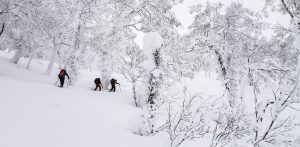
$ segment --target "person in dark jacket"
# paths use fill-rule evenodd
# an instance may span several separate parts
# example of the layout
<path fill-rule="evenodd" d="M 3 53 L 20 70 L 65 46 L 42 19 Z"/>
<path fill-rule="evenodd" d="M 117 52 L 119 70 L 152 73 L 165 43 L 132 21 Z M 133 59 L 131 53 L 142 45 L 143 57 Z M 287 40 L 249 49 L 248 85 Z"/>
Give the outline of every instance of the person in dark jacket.
<path fill-rule="evenodd" d="M 101 91 L 101 88 L 102 86 L 100 78 L 96 78 L 94 81 L 94 82 L 96 86 L 95 91 L 99 88 L 99 91 Z"/>
<path fill-rule="evenodd" d="M 60 81 L 60 87 L 63 87 L 65 78 L 65 76 L 67 76 L 69 81 L 69 76 L 66 70 L 65 69 L 61 69 L 59 74 L 58 77 Z"/>
<path fill-rule="evenodd" d="M 111 84 L 111 87 L 110 92 L 115 92 L 116 88 L 115 85 L 118 84 L 119 84 L 116 79 L 115 80 L 114 78 L 110 80 Z"/>

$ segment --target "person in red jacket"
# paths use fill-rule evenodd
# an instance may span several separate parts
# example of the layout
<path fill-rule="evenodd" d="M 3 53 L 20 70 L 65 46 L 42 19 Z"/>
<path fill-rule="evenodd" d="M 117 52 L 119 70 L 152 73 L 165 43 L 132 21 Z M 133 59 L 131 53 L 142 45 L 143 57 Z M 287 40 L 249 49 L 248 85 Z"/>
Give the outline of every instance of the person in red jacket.
<path fill-rule="evenodd" d="M 60 81 L 60 87 L 63 87 L 65 78 L 65 76 L 67 76 L 69 81 L 69 76 L 66 70 L 65 69 L 61 69 L 59 75 L 58 73 L 58 77 Z"/>

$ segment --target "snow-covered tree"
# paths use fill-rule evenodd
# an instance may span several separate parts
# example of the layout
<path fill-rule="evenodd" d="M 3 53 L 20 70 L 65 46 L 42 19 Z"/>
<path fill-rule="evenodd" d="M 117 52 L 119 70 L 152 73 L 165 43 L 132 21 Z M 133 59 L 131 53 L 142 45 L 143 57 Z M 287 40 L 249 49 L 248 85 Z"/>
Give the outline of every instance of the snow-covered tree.
<path fill-rule="evenodd" d="M 299 17 L 300 13 L 299 15 L 300 5 L 299 7 L 300 2 L 296 0 L 263 0 L 266 2 L 266 6 L 271 6 L 272 9 L 276 11 L 280 12 L 284 14 L 288 14 L 292 19 L 299 19 Z"/>
<path fill-rule="evenodd" d="M 217 65 L 218 72 L 223 82 L 225 89 L 226 94 L 231 105 L 234 105 L 235 101 L 240 97 L 238 94 L 238 80 L 243 70 L 244 63 L 242 55 L 243 53 L 242 47 L 246 40 L 250 37 L 250 38 L 259 34 L 263 26 L 263 24 L 257 21 L 253 12 L 248 9 L 243 7 L 242 4 L 236 3 L 232 3 L 229 7 L 225 9 L 225 14 L 221 14 L 222 7 L 222 3 L 207 3 L 206 8 L 201 10 L 202 5 L 200 5 L 193 7 L 193 11 L 197 13 L 194 21 L 191 27 L 192 31 L 190 35 L 186 36 L 189 41 L 186 51 L 193 52 L 197 56 L 201 56 L 202 59 L 210 59 L 206 61 L 215 60 L 215 64 L 211 64 L 212 66 Z"/>
<path fill-rule="evenodd" d="M 162 67 L 162 62 L 161 49 L 163 45 L 163 40 L 159 34 L 155 32 L 150 32 L 145 35 L 143 39 L 143 48 L 146 56 L 148 60 L 144 63 L 145 68 L 149 74 L 146 81 L 147 91 L 146 90 L 147 103 L 144 107 L 144 112 L 146 113 L 142 115 L 142 119 L 144 120 L 144 126 L 141 127 L 140 134 L 145 135 L 150 135 L 158 132 L 157 127 L 156 125 L 155 127 L 155 122 L 158 118 L 159 109 L 162 101 L 162 97 L 161 92 L 163 85 L 163 75 L 161 65 Z"/>
<path fill-rule="evenodd" d="M 0 20 L 2 24 L 1 35 L 5 35 L 5 39 L 4 41 L 7 49 L 14 50 L 15 54 L 10 61 L 17 64 L 21 57 L 26 57 L 33 56 L 32 54 L 36 52 L 36 48 L 38 48 L 39 44 L 40 27 L 36 23 L 36 17 L 39 13 L 39 8 L 41 1 L 17 1 L 1 1 L 0 16 Z"/>
<path fill-rule="evenodd" d="M 46 74 L 50 75 L 52 72 L 55 62 L 60 61 L 58 60 L 57 59 L 57 55 L 60 50 L 61 49 L 65 47 L 69 47 L 71 46 L 71 42 L 69 41 L 71 29 L 70 31 L 70 25 L 69 23 L 71 18 L 69 17 L 70 15 L 70 7 L 67 1 L 57 1 L 49 0 L 51 1 L 46 1 L 42 6 L 43 11 L 39 14 L 43 18 L 40 24 L 44 29 L 44 35 L 46 36 L 47 44 L 48 42 L 48 47 L 52 49 L 46 53 L 50 54 L 49 57 L 49 62 L 48 66 L 46 70 Z M 50 14 L 48 13 L 51 12 Z"/>
<path fill-rule="evenodd" d="M 222 4 L 212 4 L 208 3 L 204 11 L 201 5 L 193 8 L 196 12 L 200 12 L 195 17 L 195 21 L 191 27 L 192 31 L 190 35 L 185 37 L 189 41 L 188 46 L 189 52 L 193 52 L 199 56 L 216 60 L 218 70 L 223 81 L 226 93 L 229 98 L 230 109 L 237 110 L 241 110 L 240 106 L 243 102 L 244 96 L 245 85 L 249 85 L 253 88 L 255 105 L 256 124 L 254 128 L 254 135 L 252 130 L 247 130 L 255 137 L 254 146 L 260 146 L 265 143 L 278 144 L 284 144 L 290 140 L 286 139 L 275 139 L 276 137 L 281 138 L 277 131 L 283 134 L 289 136 L 290 130 L 293 126 L 290 119 L 293 116 L 284 117 L 280 117 L 272 111 L 275 110 L 269 106 L 275 104 L 273 99 L 277 99 L 280 95 L 285 93 L 287 97 L 281 99 L 290 99 L 289 93 L 297 94 L 297 76 L 298 52 L 293 45 L 294 39 L 293 35 L 280 30 L 276 30 L 280 33 L 269 41 L 262 37 L 261 33 L 265 25 L 257 20 L 253 12 L 248 9 L 244 8 L 241 4 L 233 3 L 226 9 L 224 14 L 221 13 L 222 8 Z M 274 96 L 271 99 L 264 97 L 267 92 L 273 93 Z M 283 111 L 285 109 L 282 104 L 276 106 L 277 110 Z M 273 112 L 265 114 L 267 110 L 261 110 L 265 106 L 269 109 Z M 276 85 L 285 85 L 286 89 L 277 87 Z M 252 117 L 248 117 L 245 119 L 241 119 L 243 123 Z M 243 112 L 241 115 L 237 115 L 234 120 L 240 116 L 245 118 Z M 259 114 L 263 114 L 266 118 L 261 118 Z M 263 134 L 269 137 L 267 142 Z M 272 119 L 272 116 L 276 116 L 276 119 Z M 219 124 L 223 126 L 224 122 Z"/>
<path fill-rule="evenodd" d="M 133 98 L 135 106 L 139 106 L 139 101 L 137 95 L 137 82 L 144 80 L 146 72 L 145 68 L 143 67 L 143 63 L 146 59 L 146 57 L 143 52 L 134 42 L 132 46 L 128 46 L 125 52 L 125 56 L 122 58 L 123 62 L 120 68 L 122 68 L 120 70 L 122 74 L 132 85 Z"/>
<path fill-rule="evenodd" d="M 292 137 L 291 131 L 295 126 L 292 114 L 284 117 L 283 113 L 287 110 L 295 103 L 299 101 L 297 97 L 299 93 L 298 85 L 299 71 L 297 67 L 299 52 L 294 46 L 294 37 L 287 33 L 287 35 L 273 38 L 258 49 L 254 50 L 249 59 L 249 71 L 250 76 L 249 80 L 253 93 L 254 109 L 255 119 L 253 129 L 254 138 L 251 140 L 255 146 L 261 146 L 269 144 L 274 144 L 288 146 L 292 145 L 292 144 L 296 138 Z M 265 60 L 261 61 L 261 56 L 264 56 Z M 266 97 L 266 92 L 269 95 Z"/>

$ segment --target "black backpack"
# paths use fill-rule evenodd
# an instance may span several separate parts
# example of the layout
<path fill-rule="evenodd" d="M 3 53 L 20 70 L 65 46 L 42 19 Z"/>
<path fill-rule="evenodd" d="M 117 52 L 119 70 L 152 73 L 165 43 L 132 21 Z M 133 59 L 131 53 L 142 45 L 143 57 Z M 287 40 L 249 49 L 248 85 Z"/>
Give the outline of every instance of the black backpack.
<path fill-rule="evenodd" d="M 100 78 L 96 78 L 94 81 L 95 84 L 100 84 L 101 83 Z"/>

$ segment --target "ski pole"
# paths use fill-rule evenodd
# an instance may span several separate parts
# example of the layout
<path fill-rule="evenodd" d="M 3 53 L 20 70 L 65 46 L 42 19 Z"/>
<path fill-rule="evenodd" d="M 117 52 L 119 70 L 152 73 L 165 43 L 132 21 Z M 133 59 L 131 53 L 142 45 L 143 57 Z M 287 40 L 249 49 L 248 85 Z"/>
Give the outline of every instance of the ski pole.
<path fill-rule="evenodd" d="M 56 86 L 59 80 L 58 78 L 57 81 L 56 80 L 55 84 Z"/>
<path fill-rule="evenodd" d="M 69 80 L 68 78 L 67 87 L 68 89 L 69 87 Z"/>

